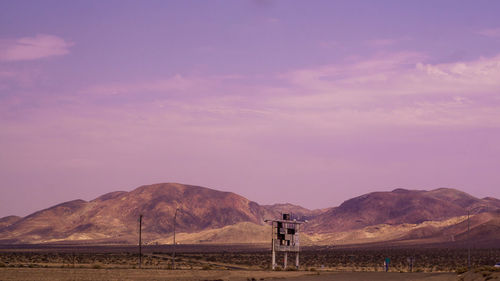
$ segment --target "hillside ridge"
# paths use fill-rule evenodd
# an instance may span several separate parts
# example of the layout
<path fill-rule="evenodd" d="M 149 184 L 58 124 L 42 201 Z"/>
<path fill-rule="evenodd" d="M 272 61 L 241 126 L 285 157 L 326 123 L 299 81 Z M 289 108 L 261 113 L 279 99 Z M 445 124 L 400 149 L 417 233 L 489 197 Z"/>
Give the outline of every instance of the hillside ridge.
<path fill-rule="evenodd" d="M 130 191 L 116 191 L 107 193 L 88 201 L 77 199 L 61 203 L 33 213 L 23 218 L 14 216 L 0 218 L 0 241 L 23 243 L 43 243 L 59 241 L 96 241 L 100 242 L 125 241 L 135 241 L 138 216 L 143 215 L 143 234 L 145 239 L 151 241 L 165 241 L 162 237 L 169 236 L 173 229 L 173 214 L 179 209 L 176 222 L 177 231 L 185 236 L 187 241 L 206 241 L 200 235 L 208 235 L 218 241 L 237 239 L 231 232 L 244 233 L 254 224 L 257 231 L 265 231 L 259 226 L 265 226 L 264 219 L 278 218 L 282 212 L 291 212 L 297 219 L 308 220 L 303 229 L 308 241 L 319 241 L 320 236 L 327 243 L 336 241 L 340 237 L 347 237 L 355 243 L 356 237 L 363 241 L 382 239 L 437 239 L 454 236 L 460 239 L 463 228 L 459 219 L 471 211 L 478 216 L 473 226 L 488 229 L 495 229 L 496 217 L 500 215 L 494 212 L 500 209 L 500 200 L 490 197 L 480 199 L 459 190 L 450 188 L 440 188 L 428 191 L 397 188 L 390 191 L 380 191 L 364 194 L 347 200 L 338 206 L 324 209 L 310 210 L 301 206 L 288 203 L 280 203 L 269 205 L 261 205 L 235 193 L 198 186 L 175 183 L 160 183 L 149 185 L 142 185 Z M 382 229 L 392 229 L 393 233 L 388 236 Z M 254 234 L 260 237 L 270 237 L 263 234 Z M 447 221 L 455 223 L 439 223 Z"/>

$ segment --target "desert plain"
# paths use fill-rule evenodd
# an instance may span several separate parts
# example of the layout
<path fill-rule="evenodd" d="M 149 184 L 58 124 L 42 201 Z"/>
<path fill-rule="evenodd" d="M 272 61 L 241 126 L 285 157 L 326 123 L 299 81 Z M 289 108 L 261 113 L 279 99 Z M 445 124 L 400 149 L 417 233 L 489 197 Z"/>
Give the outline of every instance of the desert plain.
<path fill-rule="evenodd" d="M 0 280 L 89 280 L 184 280 L 188 281 L 217 280 L 294 280 L 298 281 L 347 280 L 359 281 L 384 280 L 422 280 L 449 281 L 495 280 L 500 278 L 500 270 L 491 267 L 500 253 L 500 249 L 471 249 L 472 270 L 467 270 L 467 249 L 459 248 L 389 248 L 359 248 L 305 247 L 300 254 L 301 267 L 297 270 L 293 265 L 295 258 L 294 254 L 289 254 L 289 268 L 282 269 L 283 255 L 277 255 L 278 270 L 270 271 L 270 252 L 262 245 L 177 245 L 176 250 L 175 271 L 172 264 L 172 246 L 144 246 L 141 267 L 139 269 L 137 247 L 124 245 L 102 246 L 48 245 L 7 245 L 0 248 Z M 383 262 L 388 256 L 391 260 L 388 272 L 384 272 Z M 415 259 L 411 269 L 408 257 Z"/>

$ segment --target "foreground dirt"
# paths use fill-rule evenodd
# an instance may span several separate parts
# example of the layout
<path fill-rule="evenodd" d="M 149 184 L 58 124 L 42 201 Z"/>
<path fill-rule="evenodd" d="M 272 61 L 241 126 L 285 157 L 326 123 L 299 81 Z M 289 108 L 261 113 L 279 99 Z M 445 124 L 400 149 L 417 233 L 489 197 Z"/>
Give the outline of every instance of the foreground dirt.
<path fill-rule="evenodd" d="M 299 281 L 324 281 L 328 280 L 345 281 L 389 281 L 393 280 L 412 281 L 456 281 L 458 276 L 454 273 L 395 273 L 373 272 L 335 272 L 337 273 L 294 271 L 288 272 L 256 271 L 210 270 L 181 270 L 131 269 L 95 269 L 51 268 L 0 268 L 0 280 L 10 281 L 11 280 L 22 280 L 45 281 L 51 280 L 92 281 L 97 280 L 122 281 L 135 280 L 139 281 L 144 280 L 154 280 L 207 281 L 244 281 L 277 279 Z"/>
<path fill-rule="evenodd" d="M 496 280 L 500 280 L 500 269 L 495 268 L 483 269 L 485 268 L 481 269 L 475 269 L 471 271 L 465 273 L 459 276 L 457 280 L 460 281 L 475 281 L 492 280 L 492 281 Z"/>
<path fill-rule="evenodd" d="M 286 279 L 292 281 L 332 281 L 330 280 L 339 281 L 457 281 L 457 274 L 453 273 L 401 273 L 391 272 L 387 273 L 383 272 L 338 272 L 336 273 L 326 273 L 314 276 L 303 276 L 294 278 Z"/>
<path fill-rule="evenodd" d="M 279 279 L 303 276 L 307 272 L 282 272 L 260 271 L 242 271 L 220 270 L 179 270 L 133 269 L 78 269 L 50 268 L 5 268 L 0 270 L 0 280 L 4 281 L 17 280 L 50 281 L 48 280 L 94 281 L 94 280 L 125 281 L 133 280 L 135 281 L 148 280 L 177 280 L 184 281 L 207 280 L 252 280 L 253 277 L 256 280 Z"/>

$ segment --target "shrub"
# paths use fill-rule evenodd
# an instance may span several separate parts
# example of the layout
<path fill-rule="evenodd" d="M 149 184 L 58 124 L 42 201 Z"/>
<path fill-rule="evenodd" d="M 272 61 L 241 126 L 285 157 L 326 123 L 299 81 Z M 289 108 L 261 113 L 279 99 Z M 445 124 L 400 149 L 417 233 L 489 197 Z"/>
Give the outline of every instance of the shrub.
<path fill-rule="evenodd" d="M 455 270 L 457 274 L 462 274 L 468 271 L 468 268 L 466 267 L 459 267 Z"/>
<path fill-rule="evenodd" d="M 93 267 L 91 268 L 96 269 L 102 269 L 102 266 L 99 264 L 95 264 L 91 266 Z"/>

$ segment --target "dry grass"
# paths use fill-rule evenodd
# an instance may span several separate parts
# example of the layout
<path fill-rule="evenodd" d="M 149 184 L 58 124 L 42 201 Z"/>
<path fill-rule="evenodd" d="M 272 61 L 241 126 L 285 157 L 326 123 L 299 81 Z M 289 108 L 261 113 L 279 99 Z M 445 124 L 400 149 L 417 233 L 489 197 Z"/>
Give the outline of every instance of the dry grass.
<path fill-rule="evenodd" d="M 467 265 L 467 251 L 462 249 L 328 249 L 306 250 L 302 252 L 300 257 L 302 269 L 345 271 L 381 271 L 385 257 L 391 258 L 390 271 L 405 272 L 409 270 L 407 258 L 414 257 L 414 271 L 427 272 L 453 272 Z M 77 252 L 73 253 L 65 252 L 39 252 L 23 251 L 19 252 L 0 252 L 0 267 L 33 268 L 41 267 L 92 268 L 134 268 L 138 266 L 138 255 L 130 252 Z M 176 265 L 177 269 L 236 269 L 259 270 L 269 269 L 270 263 L 270 253 L 266 251 L 249 251 L 231 252 L 218 249 L 220 251 L 197 252 L 182 252 L 177 254 Z M 143 267 L 151 269 L 170 269 L 172 264 L 171 252 L 147 252 L 143 257 Z M 472 263 L 474 267 L 487 266 L 493 265 L 500 260 L 500 249 L 473 249 L 472 254 Z M 294 254 L 289 254 L 289 266 L 294 264 Z M 283 255 L 278 253 L 277 258 L 278 264 L 282 265 Z"/>
<path fill-rule="evenodd" d="M 460 275 L 458 279 L 460 281 L 477 281 L 482 280 L 480 281 L 487 280 L 500 280 L 500 268 L 496 268 L 488 266 L 482 266 L 484 267 L 479 267 Z"/>

